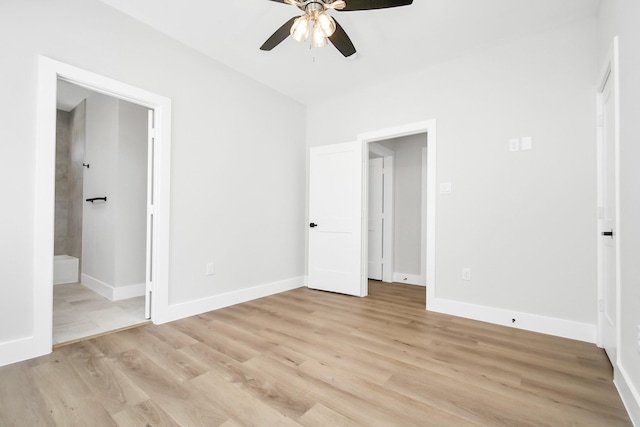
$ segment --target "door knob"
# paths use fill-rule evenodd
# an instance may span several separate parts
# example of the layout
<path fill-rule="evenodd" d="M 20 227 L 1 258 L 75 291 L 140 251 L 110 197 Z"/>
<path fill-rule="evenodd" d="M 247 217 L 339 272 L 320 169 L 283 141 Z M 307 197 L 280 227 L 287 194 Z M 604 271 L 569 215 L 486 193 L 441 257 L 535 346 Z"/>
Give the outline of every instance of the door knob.
<path fill-rule="evenodd" d="M 309 228 L 313 228 L 318 226 L 317 224 L 312 222 L 309 226 L 311 227 Z"/>

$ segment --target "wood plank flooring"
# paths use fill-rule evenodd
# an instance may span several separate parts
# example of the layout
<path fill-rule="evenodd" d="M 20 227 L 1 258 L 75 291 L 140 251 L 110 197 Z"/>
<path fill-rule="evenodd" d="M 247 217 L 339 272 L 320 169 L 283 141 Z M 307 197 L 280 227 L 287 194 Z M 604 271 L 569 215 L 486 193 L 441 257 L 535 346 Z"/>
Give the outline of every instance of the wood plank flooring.
<path fill-rule="evenodd" d="M 611 367 L 603 351 L 593 345 L 439 314 L 425 312 L 424 288 L 405 285 L 370 282 L 370 297 L 360 299 L 302 288 L 163 325 L 145 325 L 57 348 L 51 355 L 0 368 L 0 426 L 281 426 L 628 426 L 632 425 L 613 385 Z"/>

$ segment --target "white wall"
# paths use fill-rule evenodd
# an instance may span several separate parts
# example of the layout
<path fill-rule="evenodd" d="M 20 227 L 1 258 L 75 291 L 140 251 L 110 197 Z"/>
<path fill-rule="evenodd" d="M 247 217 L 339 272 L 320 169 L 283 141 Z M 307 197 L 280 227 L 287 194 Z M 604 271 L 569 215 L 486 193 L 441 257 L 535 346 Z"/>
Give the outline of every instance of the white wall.
<path fill-rule="evenodd" d="M 615 369 L 616 382 L 631 416 L 636 425 L 640 425 L 640 314 L 640 221 L 640 194 L 637 189 L 640 178 L 640 169 L 637 164 L 640 157 L 640 79 L 640 27 L 638 23 L 640 19 L 640 2 L 628 0 L 606 0 L 601 2 L 598 24 L 599 34 L 599 65 L 604 63 L 607 51 L 610 47 L 614 36 L 619 36 L 620 132 L 620 211 L 619 235 L 621 248 L 619 255 L 621 267 L 620 310 L 620 327 L 619 364 Z"/>
<path fill-rule="evenodd" d="M 83 199 L 107 196 L 107 202 L 84 203 L 83 214 L 82 269 L 83 281 L 87 282 L 84 275 L 110 286 L 116 284 L 116 232 L 116 216 L 117 192 L 116 167 L 118 163 L 118 111 L 119 101 L 114 98 L 94 93 L 86 101 L 86 125 L 85 162 L 91 166 L 83 174 Z"/>
<path fill-rule="evenodd" d="M 184 303 L 184 313 L 209 307 L 211 299 L 224 293 L 250 290 L 257 286 L 281 282 L 303 284 L 304 256 L 305 107 L 294 101 L 202 55 L 95 0 L 24 1 L 7 0 L 0 3 L 0 39 L 12 41 L 0 44 L 3 66 L 0 84 L 0 116 L 7 118 L 0 127 L 0 140 L 11 142 L 0 144 L 0 188 L 5 206 L 0 222 L 0 269 L 4 272 L 0 288 L 0 360 L 8 360 L 13 340 L 28 339 L 33 331 L 33 296 L 35 196 L 34 192 L 38 55 L 44 55 L 170 98 L 172 102 L 171 213 L 170 290 L 170 304 Z M 216 275 L 204 275 L 207 261 L 215 262 Z"/>
<path fill-rule="evenodd" d="M 429 119 L 437 119 L 437 182 L 453 182 L 453 195 L 437 195 L 436 232 L 436 297 L 478 307 L 528 314 L 559 320 L 566 326 L 579 328 L 578 335 L 590 340 L 595 340 L 596 306 L 596 156 L 594 82 L 596 74 L 596 25 L 593 19 L 547 33 L 510 43 L 451 61 L 396 80 L 348 93 L 342 97 L 310 106 L 307 125 L 308 146 L 315 146 L 355 139 L 358 134 Z M 311 119 L 336 105 L 350 112 L 348 119 L 333 118 L 330 127 Z M 509 153 L 507 149 L 509 138 L 533 136 L 533 151 Z M 462 267 L 471 267 L 472 282 L 463 282 L 460 276 Z"/>
<path fill-rule="evenodd" d="M 379 141 L 378 143 L 394 151 L 394 250 L 394 272 L 403 275 L 421 276 L 422 256 L 422 222 L 421 218 L 422 200 L 422 148 L 426 146 L 426 134 L 417 134 L 385 141 Z"/>
<path fill-rule="evenodd" d="M 84 203 L 82 277 L 83 283 L 109 298 L 113 298 L 113 287 L 145 284 L 147 185 L 147 109 L 143 107 L 93 92 L 86 100 L 86 147 L 85 162 L 91 166 L 84 171 L 84 199 L 107 196 L 107 202 Z"/>
<path fill-rule="evenodd" d="M 116 241 L 115 261 L 116 267 L 114 286 L 118 287 L 145 283 L 147 208 L 147 179 L 148 115 L 148 109 L 125 101 L 119 101 L 117 172 L 115 179 L 117 184 L 116 203 L 115 237 Z"/>

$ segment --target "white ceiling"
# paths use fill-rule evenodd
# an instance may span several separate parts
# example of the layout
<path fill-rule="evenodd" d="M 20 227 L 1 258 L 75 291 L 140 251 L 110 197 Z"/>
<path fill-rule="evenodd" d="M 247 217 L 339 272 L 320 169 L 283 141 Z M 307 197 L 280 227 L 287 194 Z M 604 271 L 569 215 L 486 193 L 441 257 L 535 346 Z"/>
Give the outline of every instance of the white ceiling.
<path fill-rule="evenodd" d="M 390 9 L 350 12 L 331 12 L 347 32 L 358 51 L 355 58 L 346 59 L 331 45 L 311 51 L 308 45 L 296 42 L 290 37 L 269 53 L 258 49 L 272 33 L 291 17 L 300 15 L 300 11 L 293 6 L 265 0 L 100 0 L 107 4 L 223 63 L 305 104 L 319 97 L 328 97 L 357 86 L 367 86 L 381 79 L 393 78 L 459 56 L 512 40 L 552 29 L 595 14 L 600 0 L 415 0 L 413 5 Z"/>

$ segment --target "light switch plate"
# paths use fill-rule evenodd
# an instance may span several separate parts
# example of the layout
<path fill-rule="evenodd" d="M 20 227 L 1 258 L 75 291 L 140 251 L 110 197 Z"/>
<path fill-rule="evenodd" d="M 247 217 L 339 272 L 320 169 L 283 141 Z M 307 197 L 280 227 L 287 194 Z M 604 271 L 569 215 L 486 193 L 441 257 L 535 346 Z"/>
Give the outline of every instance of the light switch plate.
<path fill-rule="evenodd" d="M 520 139 L 518 138 L 513 138 L 509 140 L 509 151 L 511 152 L 515 152 L 520 150 Z"/>
<path fill-rule="evenodd" d="M 452 192 L 452 183 L 448 182 L 444 183 L 440 183 L 440 187 L 439 185 L 440 190 L 440 194 L 451 194 Z"/>
<path fill-rule="evenodd" d="M 532 137 L 528 136 L 530 137 L 523 137 L 521 140 L 520 144 L 520 148 L 522 151 L 531 150 L 532 148 Z"/>

